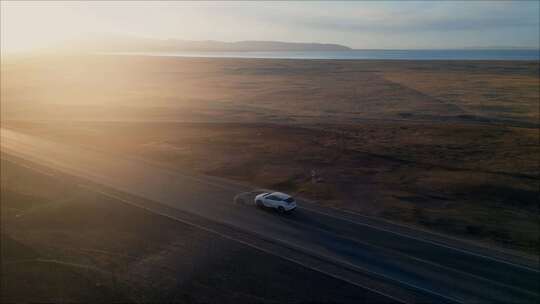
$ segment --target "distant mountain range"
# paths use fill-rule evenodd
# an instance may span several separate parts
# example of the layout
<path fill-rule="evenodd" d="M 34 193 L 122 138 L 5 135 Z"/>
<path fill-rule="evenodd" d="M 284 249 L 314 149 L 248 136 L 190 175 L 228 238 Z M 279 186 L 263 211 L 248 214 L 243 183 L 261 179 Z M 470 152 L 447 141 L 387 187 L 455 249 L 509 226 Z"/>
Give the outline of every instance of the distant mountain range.
<path fill-rule="evenodd" d="M 353 50 L 349 47 L 337 44 L 313 43 L 297 43 L 273 41 L 244 41 L 232 42 L 210 41 L 197 41 L 177 40 L 171 39 L 163 40 L 142 38 L 108 37 L 107 38 L 93 39 L 66 44 L 63 46 L 72 49 L 81 49 L 93 51 L 108 52 L 152 52 L 199 51 L 216 51 L 220 52 L 227 51 L 327 51 L 342 51 Z"/>

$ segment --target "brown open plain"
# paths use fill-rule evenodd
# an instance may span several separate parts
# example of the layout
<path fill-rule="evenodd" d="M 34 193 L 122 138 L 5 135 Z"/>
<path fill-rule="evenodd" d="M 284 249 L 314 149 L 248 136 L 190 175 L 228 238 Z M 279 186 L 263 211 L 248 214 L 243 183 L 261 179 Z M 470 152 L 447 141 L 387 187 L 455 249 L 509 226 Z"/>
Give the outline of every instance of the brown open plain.
<path fill-rule="evenodd" d="M 315 200 L 321 204 L 347 209 L 450 234 L 533 253 L 538 251 L 539 226 L 538 203 L 540 145 L 538 131 L 539 107 L 539 62 L 413 61 L 261 60 L 245 59 L 190 59 L 124 56 L 19 58 L 2 63 L 2 126 L 52 139 L 142 158 L 179 170 L 228 178 L 260 187 L 274 188 Z M 311 170 L 317 173 L 319 181 L 312 183 Z"/>
<path fill-rule="evenodd" d="M 289 261 L 184 223 L 151 213 L 81 186 L 72 178 L 65 176 L 50 176 L 2 159 L 1 164 L 0 210 L 1 218 L 1 285 L 0 302 L 5 303 L 50 302 L 55 303 L 214 303 L 302 303 L 323 302 L 352 303 L 386 301 L 378 295 Z M 256 265 L 256 267 L 238 267 L 238 265 Z"/>

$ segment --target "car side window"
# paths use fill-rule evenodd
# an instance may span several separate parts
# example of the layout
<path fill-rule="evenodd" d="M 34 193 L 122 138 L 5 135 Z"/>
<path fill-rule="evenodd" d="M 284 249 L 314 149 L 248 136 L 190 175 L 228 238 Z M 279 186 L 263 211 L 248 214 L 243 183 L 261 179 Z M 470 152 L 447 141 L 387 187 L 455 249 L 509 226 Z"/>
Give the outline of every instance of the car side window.
<path fill-rule="evenodd" d="M 271 196 L 266 197 L 269 199 L 275 201 L 280 201 L 278 200 L 280 199 L 275 196 L 269 195 Z"/>

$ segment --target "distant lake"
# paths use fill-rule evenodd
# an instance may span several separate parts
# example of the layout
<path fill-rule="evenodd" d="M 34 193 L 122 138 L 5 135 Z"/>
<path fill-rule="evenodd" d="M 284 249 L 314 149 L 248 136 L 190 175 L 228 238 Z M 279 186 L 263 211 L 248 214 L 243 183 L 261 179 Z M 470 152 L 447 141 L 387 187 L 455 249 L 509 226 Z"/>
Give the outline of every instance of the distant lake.
<path fill-rule="evenodd" d="M 284 51 L 262 52 L 238 51 L 240 52 L 110 52 L 101 54 L 116 55 L 136 55 L 151 56 L 174 57 L 191 57 L 214 58 L 257 58 L 280 59 L 330 59 L 353 60 L 540 60 L 540 50 L 528 49 L 472 49 L 468 50 L 361 50 L 339 51 Z"/>

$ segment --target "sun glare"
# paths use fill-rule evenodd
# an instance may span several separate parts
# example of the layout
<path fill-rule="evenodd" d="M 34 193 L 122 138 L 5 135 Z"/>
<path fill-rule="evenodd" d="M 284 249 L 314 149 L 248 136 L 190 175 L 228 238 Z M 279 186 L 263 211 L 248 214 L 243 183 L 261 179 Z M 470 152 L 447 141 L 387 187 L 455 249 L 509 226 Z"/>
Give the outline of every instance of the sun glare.
<path fill-rule="evenodd" d="M 67 5 L 59 3 L 27 2 L 22 3 L 7 1 L 2 1 L 1 14 L 1 46 L 2 52 L 23 52 L 38 49 L 46 49 L 55 47 L 67 40 L 74 39 L 83 38 L 91 32 L 91 23 L 72 13 L 73 8 Z"/>

